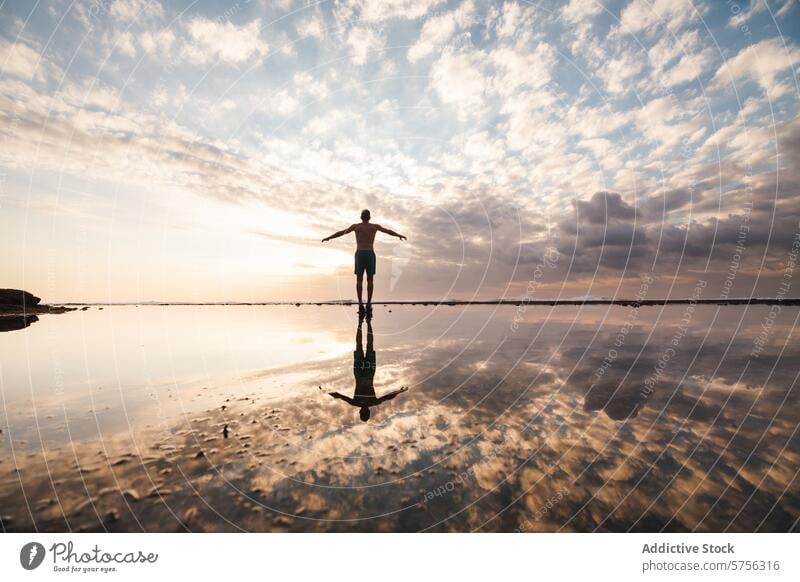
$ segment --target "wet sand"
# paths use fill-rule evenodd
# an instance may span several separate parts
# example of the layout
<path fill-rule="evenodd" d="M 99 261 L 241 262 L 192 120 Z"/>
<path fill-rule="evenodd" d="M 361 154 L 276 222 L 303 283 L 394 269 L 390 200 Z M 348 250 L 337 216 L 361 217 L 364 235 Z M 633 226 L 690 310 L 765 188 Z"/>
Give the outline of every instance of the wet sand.
<path fill-rule="evenodd" d="M 136 389 L 92 385 L 92 409 L 63 391 L 51 410 L 44 394 L 37 394 L 36 412 L 26 409 L 24 393 L 0 421 L 0 504 L 4 531 L 796 531 L 800 510 L 797 477 L 800 466 L 800 411 L 795 386 L 798 349 L 788 340 L 799 312 L 783 310 L 766 348 L 744 368 L 766 310 L 755 307 L 738 322 L 709 309 L 697 315 L 697 330 L 684 337 L 678 354 L 646 398 L 641 391 L 677 330 L 682 308 L 640 312 L 611 364 L 605 367 L 610 349 L 632 310 L 560 309 L 512 333 L 508 320 L 485 308 L 410 311 L 415 317 L 381 310 L 374 318 L 375 388 L 378 396 L 408 385 L 409 390 L 374 408 L 369 422 L 359 421 L 358 410 L 328 393 L 352 393 L 356 321 L 353 313 L 321 310 L 303 315 L 285 308 L 262 308 L 239 315 L 217 308 L 214 321 L 202 310 L 184 309 L 185 321 L 157 310 L 124 308 L 68 314 L 55 319 L 84 317 L 89 328 L 111 317 L 114 333 L 133 334 L 142 321 L 172 330 L 196 320 L 200 329 L 220 330 L 224 320 L 236 336 L 255 345 L 261 326 L 284 324 L 258 346 L 261 351 L 278 342 L 284 349 L 266 353 L 261 367 L 240 358 L 226 381 L 211 382 L 216 375 L 167 382 L 139 402 L 130 393 Z M 168 356 L 172 375 L 200 349 L 205 360 L 226 341 L 220 336 Z M 45 333 L 46 320 L 17 333 Z M 159 376 L 151 353 L 149 374 Z M 237 355 L 249 345 L 230 347 Z"/>

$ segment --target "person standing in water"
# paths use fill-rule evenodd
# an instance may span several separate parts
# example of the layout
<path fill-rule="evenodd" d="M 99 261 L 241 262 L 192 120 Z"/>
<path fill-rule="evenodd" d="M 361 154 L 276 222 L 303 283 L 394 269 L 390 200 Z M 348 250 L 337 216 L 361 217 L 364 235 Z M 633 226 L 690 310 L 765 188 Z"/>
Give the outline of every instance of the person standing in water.
<path fill-rule="evenodd" d="M 392 230 L 370 222 L 371 215 L 369 209 L 364 209 L 361 213 L 361 223 L 354 224 L 323 239 L 323 243 L 342 236 L 351 232 L 355 232 L 357 249 L 354 258 L 355 264 L 356 288 L 359 305 L 359 313 L 364 315 L 365 311 L 362 298 L 363 294 L 363 276 L 366 272 L 367 280 L 367 300 L 366 313 L 371 311 L 374 283 L 373 279 L 376 271 L 376 256 L 373 248 L 375 237 L 378 231 L 397 237 L 401 240 L 406 240 L 406 237 Z"/>

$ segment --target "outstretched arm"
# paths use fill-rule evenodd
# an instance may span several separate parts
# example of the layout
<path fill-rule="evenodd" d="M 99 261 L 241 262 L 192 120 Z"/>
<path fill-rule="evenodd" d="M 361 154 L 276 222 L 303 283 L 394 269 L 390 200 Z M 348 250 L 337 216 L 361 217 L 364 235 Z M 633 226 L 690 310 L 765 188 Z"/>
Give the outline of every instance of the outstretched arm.
<path fill-rule="evenodd" d="M 383 396 L 378 399 L 378 403 L 381 403 L 390 400 L 394 398 L 398 395 L 408 390 L 408 387 L 404 387 L 400 389 L 390 393 Z"/>
<path fill-rule="evenodd" d="M 334 398 L 343 400 L 349 404 L 354 405 L 356 405 L 354 399 L 336 392 L 331 392 L 333 393 L 327 393 Z"/>
<path fill-rule="evenodd" d="M 406 237 L 392 230 L 379 225 L 376 225 L 378 230 L 387 234 L 397 237 L 401 240 L 406 240 Z"/>
<path fill-rule="evenodd" d="M 356 225 L 354 224 L 345 229 L 337 232 L 327 237 L 322 239 L 323 243 L 328 241 L 342 236 L 353 231 Z"/>

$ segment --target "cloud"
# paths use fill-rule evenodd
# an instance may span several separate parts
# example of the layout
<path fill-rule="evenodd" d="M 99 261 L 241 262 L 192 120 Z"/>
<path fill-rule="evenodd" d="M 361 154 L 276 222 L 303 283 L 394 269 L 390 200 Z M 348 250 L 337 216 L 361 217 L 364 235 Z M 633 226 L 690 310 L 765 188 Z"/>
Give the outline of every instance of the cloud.
<path fill-rule="evenodd" d="M 326 97 L 329 93 L 329 89 L 324 80 L 318 77 L 314 76 L 307 72 L 299 72 L 294 75 L 293 82 L 297 95 L 303 97 L 311 97 L 315 99 L 320 99 Z"/>
<path fill-rule="evenodd" d="M 111 4 L 109 11 L 112 18 L 124 22 L 129 22 L 149 18 L 157 18 L 163 16 L 163 8 L 161 4 L 158 0 L 114 0 Z"/>
<path fill-rule="evenodd" d="M 353 115 L 344 111 L 333 109 L 310 120 L 304 129 L 304 132 L 320 135 L 324 134 L 328 134 L 350 120 L 355 119 Z"/>
<path fill-rule="evenodd" d="M 620 22 L 620 32 L 634 34 L 645 31 L 649 32 L 660 26 L 666 27 L 672 34 L 676 34 L 681 28 L 690 23 L 697 14 L 697 7 L 691 3 L 677 2 L 673 0 L 633 0 L 623 9 Z M 704 8 L 700 8 L 702 14 Z"/>
<path fill-rule="evenodd" d="M 57 79 L 63 76 L 63 72 L 60 67 L 44 56 L 36 49 L 20 41 L 12 43 L 0 37 L 0 61 L 3 75 L 9 75 L 29 81 L 34 80 L 42 82 L 52 79 Z"/>
<path fill-rule="evenodd" d="M 367 27 L 354 27 L 348 32 L 347 36 L 346 43 L 350 50 L 350 57 L 353 63 L 359 65 L 364 64 L 379 51 L 383 48 L 385 40 L 379 32 Z"/>
<path fill-rule="evenodd" d="M 705 132 L 705 127 L 698 116 L 694 114 L 698 105 L 693 102 L 680 102 L 674 96 L 670 96 L 654 99 L 646 103 L 636 114 L 636 122 L 647 141 L 660 145 L 659 153 L 667 153 L 679 144 L 688 147 L 700 140 Z"/>
<path fill-rule="evenodd" d="M 120 106 L 120 96 L 119 92 L 95 79 L 96 80 L 87 80 L 81 84 L 70 83 L 65 86 L 63 93 L 64 101 L 79 108 L 105 111 L 110 112 L 117 110 Z"/>
<path fill-rule="evenodd" d="M 651 66 L 657 71 L 663 71 L 669 65 L 684 54 L 690 54 L 701 49 L 701 43 L 698 30 L 689 30 L 677 36 L 667 34 L 658 39 L 648 50 L 648 56 Z"/>
<path fill-rule="evenodd" d="M 318 14 L 300 21 L 296 27 L 297 32 L 300 37 L 305 38 L 307 37 L 322 40 L 325 35 L 325 25 L 321 16 Z"/>
<path fill-rule="evenodd" d="M 644 69 L 644 62 L 640 55 L 630 52 L 623 52 L 621 55 L 608 61 L 606 65 L 600 70 L 599 75 L 608 91 L 613 94 L 620 94 L 626 92 L 631 89 L 631 84 L 629 81 L 638 75 Z"/>
<path fill-rule="evenodd" d="M 499 21 L 497 27 L 497 34 L 498 38 L 505 41 L 512 40 L 518 36 L 525 38 L 527 37 L 526 30 L 532 27 L 533 11 L 530 7 L 524 6 L 517 2 L 505 2 L 499 15 Z"/>
<path fill-rule="evenodd" d="M 585 51 L 588 47 L 590 43 L 590 32 L 596 17 L 604 11 L 604 6 L 598 1 L 572 0 L 561 10 L 560 14 L 563 19 L 569 26 L 568 37 L 572 39 L 571 48 L 573 53 L 578 54 Z"/>
<path fill-rule="evenodd" d="M 684 55 L 675 66 L 663 72 L 663 84 L 669 86 L 673 86 L 697 79 L 706 72 L 707 68 L 713 61 L 713 52 L 710 48 L 697 53 Z"/>
<path fill-rule="evenodd" d="M 635 210 L 629 205 L 623 202 L 619 193 L 600 192 L 596 192 L 589 201 L 576 201 L 576 214 L 579 220 L 587 222 L 589 224 L 605 224 L 614 220 L 627 220 L 635 218 Z"/>
<path fill-rule="evenodd" d="M 164 28 L 156 31 L 146 30 L 141 32 L 138 37 L 138 43 L 145 52 L 153 56 L 160 56 L 169 55 L 176 40 L 176 35 L 170 28 Z"/>
<path fill-rule="evenodd" d="M 416 42 L 408 51 L 408 61 L 415 62 L 428 56 L 438 49 L 451 38 L 456 31 L 461 30 L 468 26 L 474 15 L 475 5 L 471 0 L 460 5 L 458 9 L 426 19 Z"/>
<path fill-rule="evenodd" d="M 673 87 L 698 78 L 706 72 L 714 60 L 714 50 L 710 47 L 703 47 L 697 30 L 692 30 L 683 33 L 676 37 L 672 35 L 665 35 L 648 49 L 648 58 L 653 70 L 651 75 L 655 85 L 661 87 Z"/>
<path fill-rule="evenodd" d="M 133 58 L 136 54 L 136 49 L 134 45 L 133 36 L 130 32 L 124 32 L 117 35 L 116 42 L 116 48 L 124 55 Z"/>
<path fill-rule="evenodd" d="M 779 74 L 797 65 L 800 61 L 800 48 L 790 45 L 784 47 L 784 41 L 779 38 L 765 39 L 743 49 L 735 56 L 722 65 L 717 71 L 712 80 L 711 87 L 717 89 L 724 87 L 729 82 L 734 84 L 738 81 L 756 81 L 768 95 L 774 99 L 794 89 L 776 80 Z"/>
<path fill-rule="evenodd" d="M 518 150 L 524 150 L 528 148 L 541 148 L 548 144 L 562 143 L 566 136 L 566 128 L 560 125 L 551 123 L 552 112 L 551 107 L 554 101 L 553 97 L 547 90 L 541 90 L 523 92 L 506 99 L 501 112 L 508 115 L 507 126 L 507 139 L 509 147 Z"/>
<path fill-rule="evenodd" d="M 495 91 L 504 96 L 510 95 L 523 86 L 535 88 L 541 87 L 549 83 L 551 79 L 551 72 L 556 62 L 556 55 L 552 48 L 546 43 L 540 43 L 531 51 L 516 50 L 505 46 L 494 49 L 488 56 L 489 60 L 494 66 L 496 73 L 493 79 Z"/>
<path fill-rule="evenodd" d="M 745 10 L 739 11 L 730 18 L 728 22 L 728 26 L 733 27 L 740 27 L 756 15 L 768 9 L 768 4 L 766 0 L 750 0 L 749 6 Z M 797 4 L 797 0 L 783 0 L 777 11 L 774 12 L 775 16 L 781 17 L 788 13 L 792 7 Z"/>
<path fill-rule="evenodd" d="M 348 21 L 360 21 L 366 23 L 376 23 L 394 19 L 403 20 L 419 19 L 433 9 L 445 3 L 445 0 L 345 0 L 337 6 L 339 20 Z"/>
<path fill-rule="evenodd" d="M 260 38 L 261 24 L 261 19 L 256 19 L 245 25 L 238 26 L 230 22 L 217 22 L 197 16 L 186 24 L 187 42 L 183 47 L 183 55 L 190 63 L 203 65 L 216 61 L 231 65 L 237 65 L 253 59 L 260 59 L 268 53 L 268 45 Z"/>
<path fill-rule="evenodd" d="M 483 70 L 485 63 L 485 56 L 474 51 L 464 52 L 458 52 L 446 51 L 433 65 L 431 69 L 431 86 L 444 104 L 453 106 L 460 118 L 464 119 L 480 110 L 484 103 L 483 97 L 486 86 L 486 80 Z"/>
<path fill-rule="evenodd" d="M 603 12 L 603 3 L 593 0 L 570 0 L 569 4 L 564 7 L 561 12 L 562 17 L 567 21 L 574 24 L 580 23 L 592 19 Z"/>

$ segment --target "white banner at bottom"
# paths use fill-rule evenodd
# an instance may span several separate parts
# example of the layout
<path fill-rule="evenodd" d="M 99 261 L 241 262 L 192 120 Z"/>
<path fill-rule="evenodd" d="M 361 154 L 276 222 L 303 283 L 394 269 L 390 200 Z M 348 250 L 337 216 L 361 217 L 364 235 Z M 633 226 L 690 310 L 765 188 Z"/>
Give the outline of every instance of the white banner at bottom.
<path fill-rule="evenodd" d="M 67 580 L 103 579 L 114 580 L 170 579 L 226 581 L 256 579 L 344 581 L 369 580 L 447 579 L 462 581 L 558 579 L 624 580 L 800 580 L 798 565 L 799 536 L 787 534 L 562 534 L 0 534 L 0 569 L 4 580 Z"/>

